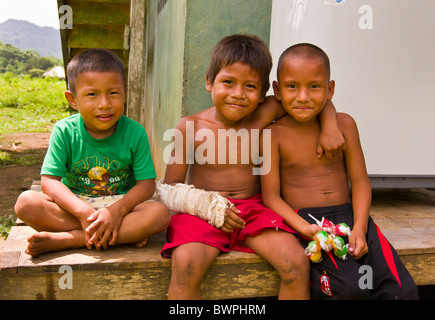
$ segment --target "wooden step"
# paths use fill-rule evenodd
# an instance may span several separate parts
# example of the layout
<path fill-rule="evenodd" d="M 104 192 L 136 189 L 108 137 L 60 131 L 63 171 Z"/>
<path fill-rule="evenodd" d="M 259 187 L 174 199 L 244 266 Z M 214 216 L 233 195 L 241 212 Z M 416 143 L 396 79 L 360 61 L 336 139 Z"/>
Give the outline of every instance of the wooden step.
<path fill-rule="evenodd" d="M 37 258 L 33 258 L 26 254 L 27 238 L 36 231 L 27 226 L 21 225 L 12 228 L 9 236 L 4 244 L 0 259 L 0 299 L 166 299 L 170 278 L 171 260 L 160 257 L 160 251 L 165 240 L 165 232 L 151 237 L 147 246 L 143 248 L 136 248 L 132 246 L 119 246 L 101 251 L 82 249 L 68 250 L 45 254 Z M 384 234 L 396 249 L 405 265 L 418 285 L 435 284 L 435 239 L 433 235 L 435 228 L 435 191 L 421 190 L 404 191 L 398 190 L 374 190 L 372 216 Z M 255 254 L 233 252 L 220 254 L 209 270 L 202 284 L 202 293 L 204 299 L 220 299 L 265 297 L 278 296 L 279 278 L 276 272 L 269 264 Z M 72 276 L 72 288 L 64 288 L 68 275 Z M 62 265 L 72 272 L 63 271 Z"/>

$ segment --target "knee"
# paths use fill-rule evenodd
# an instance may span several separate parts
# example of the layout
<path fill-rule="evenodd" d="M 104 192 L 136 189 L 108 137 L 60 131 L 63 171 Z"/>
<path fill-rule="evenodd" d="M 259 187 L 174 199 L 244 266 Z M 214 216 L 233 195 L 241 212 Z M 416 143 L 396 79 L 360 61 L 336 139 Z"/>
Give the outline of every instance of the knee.
<path fill-rule="evenodd" d="M 176 283 L 183 284 L 181 283 L 190 284 L 197 281 L 192 281 L 198 278 L 199 271 L 198 258 L 195 253 L 185 249 L 181 246 L 174 250 L 172 257 L 172 278 L 178 282 Z"/>
<path fill-rule="evenodd" d="M 23 220 L 25 220 L 29 214 L 30 214 L 35 211 L 33 207 L 37 206 L 39 197 L 38 197 L 36 192 L 35 191 L 27 190 L 20 194 L 15 204 L 14 209 L 15 212 L 17 217 Z"/>
<path fill-rule="evenodd" d="M 150 225 L 152 225 L 152 229 L 154 233 L 159 233 L 167 229 L 170 223 L 171 219 L 169 210 L 166 205 L 160 202 L 154 201 L 149 201 L 141 203 L 136 210 L 141 213 L 143 219 L 143 223 L 145 224 L 148 229 Z"/>
<path fill-rule="evenodd" d="M 303 281 L 308 283 L 309 279 L 310 271 L 310 267 L 309 260 L 302 250 L 298 250 L 297 252 L 292 252 L 292 254 L 287 255 L 283 257 L 282 263 L 277 270 L 280 276 L 282 282 L 287 285 L 291 284 L 296 281 Z"/>
<path fill-rule="evenodd" d="M 154 202 L 152 205 L 152 209 L 158 218 L 158 225 L 160 229 L 160 231 L 163 231 L 167 229 L 171 221 L 171 216 L 168 207 L 164 204 L 160 202 Z"/>

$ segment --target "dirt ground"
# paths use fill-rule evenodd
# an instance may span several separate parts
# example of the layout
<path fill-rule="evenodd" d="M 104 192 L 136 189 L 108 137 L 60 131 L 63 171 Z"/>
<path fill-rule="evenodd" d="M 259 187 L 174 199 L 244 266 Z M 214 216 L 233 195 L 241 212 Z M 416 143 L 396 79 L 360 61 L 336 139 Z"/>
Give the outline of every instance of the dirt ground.
<path fill-rule="evenodd" d="M 11 215 L 15 215 L 13 208 L 17 198 L 21 192 L 30 188 L 34 180 L 40 180 L 40 170 L 48 145 L 50 133 L 22 133 L 18 134 L 11 134 L 0 136 L 0 151 L 11 153 L 15 157 L 22 155 L 32 156 L 38 159 L 37 163 L 29 166 L 10 165 L 4 168 L 0 168 L 0 216 L 7 217 Z M 4 239 L 0 236 L 0 248 Z"/>

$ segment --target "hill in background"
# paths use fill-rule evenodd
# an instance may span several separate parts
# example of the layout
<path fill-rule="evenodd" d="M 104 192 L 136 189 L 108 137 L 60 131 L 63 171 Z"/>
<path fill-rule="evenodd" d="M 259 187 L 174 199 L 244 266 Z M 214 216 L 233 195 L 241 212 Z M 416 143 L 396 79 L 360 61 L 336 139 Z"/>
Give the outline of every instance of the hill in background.
<path fill-rule="evenodd" d="M 62 59 L 62 54 L 60 34 L 59 30 L 51 27 L 41 27 L 27 21 L 10 19 L 0 24 L 0 39 L 4 44 L 8 43 L 20 49 L 27 50 L 34 50 L 39 53 L 41 57 L 50 56 Z"/>

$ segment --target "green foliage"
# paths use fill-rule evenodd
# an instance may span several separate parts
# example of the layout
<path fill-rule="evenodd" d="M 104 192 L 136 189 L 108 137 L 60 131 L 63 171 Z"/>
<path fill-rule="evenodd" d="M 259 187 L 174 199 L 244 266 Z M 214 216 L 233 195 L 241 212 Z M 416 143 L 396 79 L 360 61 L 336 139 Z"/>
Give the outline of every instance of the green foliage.
<path fill-rule="evenodd" d="M 15 225 L 15 217 L 12 215 L 11 215 L 7 217 L 0 217 L 0 236 L 4 237 L 5 238 L 7 237 L 10 231 L 11 227 Z"/>
<path fill-rule="evenodd" d="M 0 151 L 0 169 L 10 165 L 21 166 L 30 166 L 40 164 L 40 158 L 36 157 L 34 153 L 30 152 L 26 154 L 25 152 L 17 154 L 18 153 L 12 152 Z"/>
<path fill-rule="evenodd" d="M 66 88 L 65 81 L 51 78 L 30 78 L 30 76 L 17 76 L 9 72 L 10 73 L 0 74 L 0 135 L 7 133 L 28 132 L 41 132 L 49 130 L 54 123 L 63 118 L 69 115 L 68 108 L 68 104 L 64 96 L 64 92 Z"/>
<path fill-rule="evenodd" d="M 36 51 L 32 50 L 21 50 L 9 44 L 4 44 L 0 41 L 0 73 L 5 73 L 9 72 L 15 74 L 29 74 L 31 70 L 36 69 L 42 70 L 46 71 L 53 67 L 57 65 L 62 66 L 63 64 L 62 60 L 57 58 L 51 57 L 41 57 Z"/>

